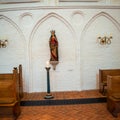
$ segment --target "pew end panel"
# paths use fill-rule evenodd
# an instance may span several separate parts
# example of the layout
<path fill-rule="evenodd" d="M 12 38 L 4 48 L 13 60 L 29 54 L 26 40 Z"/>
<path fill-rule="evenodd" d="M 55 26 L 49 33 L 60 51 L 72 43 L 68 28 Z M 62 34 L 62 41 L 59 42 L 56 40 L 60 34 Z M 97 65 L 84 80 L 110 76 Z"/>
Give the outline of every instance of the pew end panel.
<path fill-rule="evenodd" d="M 20 95 L 19 93 L 21 100 L 23 97 L 23 83 L 22 70 L 22 65 L 20 64 L 18 68 L 19 68 L 19 89 Z"/>
<path fill-rule="evenodd" d="M 118 115 L 119 112 L 120 114 L 120 76 L 107 76 L 107 108 L 111 114 L 115 117 L 119 116 Z"/>
<path fill-rule="evenodd" d="M 11 116 L 14 118 L 12 119 L 17 119 L 17 118 L 20 114 L 21 110 L 20 109 L 20 104 L 19 89 L 19 76 L 17 68 L 14 68 L 13 73 L 9 74 L 11 73 L 7 74 L 0 74 L 0 118 L 4 117 L 4 116 L 8 117 L 6 116 Z"/>

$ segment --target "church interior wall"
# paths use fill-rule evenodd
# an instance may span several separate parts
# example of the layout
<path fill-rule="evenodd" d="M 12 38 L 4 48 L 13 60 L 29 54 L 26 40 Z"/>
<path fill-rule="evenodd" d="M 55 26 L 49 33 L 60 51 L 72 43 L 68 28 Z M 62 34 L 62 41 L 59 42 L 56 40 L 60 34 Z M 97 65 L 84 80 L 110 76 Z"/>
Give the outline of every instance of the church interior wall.
<path fill-rule="evenodd" d="M 119 1 L 115 1 L 111 0 L 109 2 L 104 0 L 100 1 L 92 2 L 77 2 L 80 4 L 76 5 L 76 2 L 62 1 L 58 1 L 52 0 L 52 3 L 48 0 L 42 0 L 38 2 L 26 3 L 0 4 L 0 40 L 8 39 L 8 44 L 6 48 L 0 48 L 0 73 L 8 73 L 12 71 L 12 68 L 22 64 L 23 68 L 23 82 L 25 92 L 45 92 L 47 88 L 46 68 L 46 61 L 50 60 L 49 39 L 51 34 L 50 31 L 55 30 L 56 34 L 59 44 L 58 50 L 59 54 L 59 63 L 54 71 L 51 65 L 50 73 L 51 91 L 77 91 L 95 89 L 99 89 L 99 69 L 105 69 L 120 68 L 120 53 L 119 55 L 120 47 L 120 6 Z M 104 37 L 105 35 L 108 39 L 112 35 L 111 44 L 101 45 L 97 37 Z"/>

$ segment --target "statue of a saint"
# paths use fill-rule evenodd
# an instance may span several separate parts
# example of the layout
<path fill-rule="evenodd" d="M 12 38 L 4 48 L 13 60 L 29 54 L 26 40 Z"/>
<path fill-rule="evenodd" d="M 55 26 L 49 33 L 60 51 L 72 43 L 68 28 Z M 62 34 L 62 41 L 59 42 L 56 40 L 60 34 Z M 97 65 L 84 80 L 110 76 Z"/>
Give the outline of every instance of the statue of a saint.
<path fill-rule="evenodd" d="M 55 31 L 53 30 L 51 31 L 49 32 L 51 32 L 51 36 L 49 41 L 50 51 L 50 61 L 58 61 L 58 43 L 57 38 L 55 34 Z"/>

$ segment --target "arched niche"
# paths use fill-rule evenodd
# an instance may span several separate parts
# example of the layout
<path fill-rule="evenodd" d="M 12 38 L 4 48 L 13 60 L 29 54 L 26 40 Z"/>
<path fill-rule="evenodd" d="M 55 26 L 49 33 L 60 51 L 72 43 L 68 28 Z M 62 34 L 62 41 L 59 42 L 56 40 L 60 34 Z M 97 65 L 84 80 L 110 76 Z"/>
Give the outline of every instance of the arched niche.
<path fill-rule="evenodd" d="M 96 15 L 92 17 L 92 18 L 86 25 L 82 33 L 81 40 L 81 71 L 82 89 L 97 89 L 99 85 L 98 86 L 99 69 L 105 69 L 120 68 L 120 57 L 119 53 L 120 49 L 119 45 L 120 43 L 120 24 L 111 16 L 107 13 L 103 12 L 101 12 Z M 102 37 L 106 36 L 108 37 L 112 36 L 113 38 L 110 45 L 100 45 L 97 39 L 100 35 Z"/>
<path fill-rule="evenodd" d="M 29 46 L 30 50 L 30 61 L 31 77 L 31 81 L 30 88 L 31 86 L 31 91 L 35 91 L 39 92 L 42 91 L 46 91 L 46 71 L 45 69 L 46 61 L 50 59 L 49 44 L 50 32 L 51 30 L 55 30 L 56 31 L 56 35 L 59 43 L 59 63 L 57 66 L 55 72 L 51 67 L 50 73 L 51 85 L 51 89 L 54 91 L 69 90 L 73 88 L 74 89 L 76 89 L 78 87 L 78 83 L 76 82 L 72 82 L 74 81 L 73 77 L 76 76 L 75 70 L 76 58 L 76 36 L 72 27 L 69 23 L 69 22 L 59 15 L 55 13 L 50 13 L 48 14 L 37 22 L 31 34 L 30 38 L 30 42 Z"/>
<path fill-rule="evenodd" d="M 3 15 L 0 15 L 0 39 L 6 39 L 8 40 L 8 44 L 6 48 L 0 48 L 0 73 L 12 73 L 13 67 L 18 67 L 19 64 L 23 64 L 22 65 L 24 69 L 23 70 L 23 76 L 24 80 L 25 80 L 25 66 L 26 58 L 26 54 L 25 50 L 26 52 L 25 46 L 26 44 L 24 36 L 21 30 L 15 22 L 9 18 Z M 25 88 L 26 83 L 27 81 L 24 81 L 24 88 Z"/>

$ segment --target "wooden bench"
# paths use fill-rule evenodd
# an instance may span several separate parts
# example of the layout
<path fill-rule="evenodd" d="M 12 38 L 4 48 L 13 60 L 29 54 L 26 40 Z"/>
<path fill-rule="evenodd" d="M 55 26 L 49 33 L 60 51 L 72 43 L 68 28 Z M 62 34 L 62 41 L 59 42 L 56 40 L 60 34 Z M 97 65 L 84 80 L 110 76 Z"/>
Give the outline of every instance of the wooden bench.
<path fill-rule="evenodd" d="M 101 92 L 104 96 L 106 92 L 105 86 L 106 88 L 107 86 L 107 75 L 115 76 L 116 75 L 120 75 L 120 69 L 99 69 L 99 88 L 100 94 Z"/>
<path fill-rule="evenodd" d="M 114 117 L 117 117 L 119 112 L 120 112 L 120 76 L 108 76 L 107 79 L 107 108 Z"/>
<path fill-rule="evenodd" d="M 6 116 L 10 117 L 10 116 L 15 120 L 16 120 L 18 116 L 19 116 L 21 111 L 20 108 L 20 101 L 22 96 L 22 92 L 21 88 L 22 89 L 20 85 L 21 83 L 20 79 L 21 75 L 21 73 L 18 73 L 18 69 L 16 68 L 15 68 L 13 69 L 13 73 L 1 74 L 0 75 L 0 118 L 4 117 L 8 117 Z M 21 67 L 20 65 L 19 67 Z"/>

